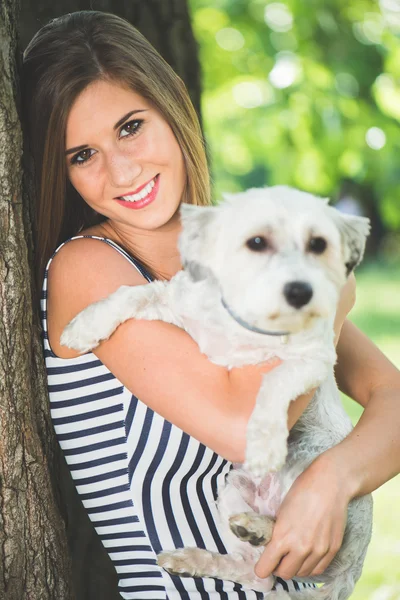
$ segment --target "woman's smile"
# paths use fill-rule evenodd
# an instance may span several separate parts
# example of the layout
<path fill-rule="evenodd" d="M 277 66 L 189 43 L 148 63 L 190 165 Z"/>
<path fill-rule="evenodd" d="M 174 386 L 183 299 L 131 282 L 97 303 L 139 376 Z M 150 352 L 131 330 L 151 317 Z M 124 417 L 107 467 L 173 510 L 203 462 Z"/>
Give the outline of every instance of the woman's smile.
<path fill-rule="evenodd" d="M 122 205 L 137 210 L 149 205 L 156 198 L 159 188 L 160 175 L 158 174 L 149 182 L 141 186 L 134 191 L 116 198 L 117 201 Z"/>

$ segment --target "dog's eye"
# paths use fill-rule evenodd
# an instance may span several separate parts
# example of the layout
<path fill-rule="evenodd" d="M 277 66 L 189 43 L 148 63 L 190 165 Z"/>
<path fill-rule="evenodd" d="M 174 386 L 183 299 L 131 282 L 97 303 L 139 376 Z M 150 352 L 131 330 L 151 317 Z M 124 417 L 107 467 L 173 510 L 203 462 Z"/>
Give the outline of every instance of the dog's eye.
<path fill-rule="evenodd" d="M 261 236 L 255 236 L 257 237 L 250 238 L 246 243 L 247 246 L 250 250 L 258 252 L 263 251 L 268 248 L 268 244 L 267 239 Z"/>
<path fill-rule="evenodd" d="M 327 247 L 327 243 L 325 239 L 321 237 L 314 237 L 309 240 L 308 246 L 307 250 L 316 254 L 321 254 L 325 251 Z"/>

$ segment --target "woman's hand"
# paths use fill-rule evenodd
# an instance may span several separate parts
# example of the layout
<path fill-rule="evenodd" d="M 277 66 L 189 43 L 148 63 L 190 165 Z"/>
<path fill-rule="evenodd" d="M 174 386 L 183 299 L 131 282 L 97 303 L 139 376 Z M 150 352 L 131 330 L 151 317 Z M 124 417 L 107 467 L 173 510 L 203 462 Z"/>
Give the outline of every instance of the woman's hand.
<path fill-rule="evenodd" d="M 345 469 L 332 460 L 328 452 L 322 455 L 296 480 L 279 509 L 272 539 L 265 549 L 255 568 L 256 575 L 263 578 L 273 574 L 284 579 L 290 579 L 295 576 L 302 577 L 321 574 L 327 567 L 341 546 L 347 517 L 347 507 L 352 498 Z"/>

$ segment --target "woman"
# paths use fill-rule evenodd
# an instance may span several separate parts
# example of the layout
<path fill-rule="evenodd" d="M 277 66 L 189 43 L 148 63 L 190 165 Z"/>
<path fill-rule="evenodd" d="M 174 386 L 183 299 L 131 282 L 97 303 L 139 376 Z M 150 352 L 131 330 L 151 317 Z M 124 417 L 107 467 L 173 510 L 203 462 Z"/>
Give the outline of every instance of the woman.
<path fill-rule="evenodd" d="M 80 356 L 58 342 L 64 326 L 85 306 L 111 293 L 122 284 L 141 285 L 153 278 L 170 279 L 181 267 L 176 244 L 180 228 L 178 209 L 181 202 L 207 204 L 210 200 L 207 168 L 200 128 L 182 82 L 141 35 L 122 19 L 100 12 L 79 12 L 57 19 L 38 32 L 24 53 L 25 111 L 36 169 L 38 195 L 37 218 L 37 265 L 39 281 L 44 278 L 42 303 L 45 353 L 53 424 L 80 496 L 118 572 L 122 598 L 230 598 L 256 598 L 260 595 L 225 581 L 171 577 L 156 566 L 155 557 L 160 550 L 193 545 L 224 552 L 216 524 L 214 500 L 232 461 L 243 462 L 246 428 L 262 375 L 275 366 L 271 363 L 228 371 L 209 362 L 183 330 L 161 322 L 128 321 L 93 352 Z M 296 590 L 300 585 L 282 580 L 324 571 L 341 544 L 348 501 L 376 488 L 400 470 L 400 374 L 345 317 L 354 303 L 354 282 L 350 280 L 342 295 L 335 324 L 339 359 L 337 373 L 340 388 L 366 407 L 362 418 L 349 438 L 316 460 L 295 484 L 280 509 L 274 535 L 255 569 L 262 578 L 273 571 L 279 578 L 277 588 Z M 291 404 L 288 426 L 293 425 L 311 399 L 309 394 Z"/>

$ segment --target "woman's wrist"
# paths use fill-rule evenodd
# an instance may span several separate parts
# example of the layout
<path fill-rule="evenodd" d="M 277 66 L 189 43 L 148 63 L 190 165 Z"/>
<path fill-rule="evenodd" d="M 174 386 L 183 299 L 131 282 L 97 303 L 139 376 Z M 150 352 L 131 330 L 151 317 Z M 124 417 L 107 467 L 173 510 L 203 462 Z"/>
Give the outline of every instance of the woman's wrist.
<path fill-rule="evenodd" d="M 352 456 L 348 453 L 352 450 L 342 442 L 320 455 L 312 464 L 310 468 L 312 468 L 316 477 L 320 478 L 323 483 L 327 479 L 339 488 L 344 499 L 348 502 L 359 495 L 362 488 L 362 482 L 361 469 L 357 469 Z"/>

